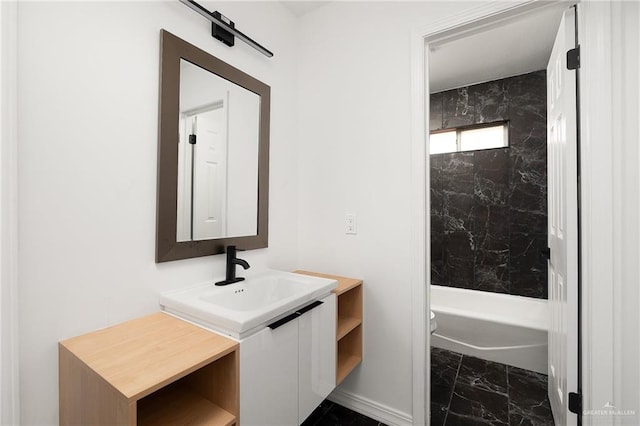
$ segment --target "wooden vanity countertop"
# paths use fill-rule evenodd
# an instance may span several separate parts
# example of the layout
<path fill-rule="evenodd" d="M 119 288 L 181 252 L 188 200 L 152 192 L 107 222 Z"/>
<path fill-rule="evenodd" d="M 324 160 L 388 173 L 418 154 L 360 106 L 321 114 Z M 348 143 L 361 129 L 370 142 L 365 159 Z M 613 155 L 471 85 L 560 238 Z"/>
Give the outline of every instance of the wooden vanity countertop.
<path fill-rule="evenodd" d="M 340 276 L 336 275 L 326 274 L 308 271 L 302 270 L 295 270 L 294 273 L 318 277 L 323 278 L 334 279 L 338 281 L 338 286 L 333 291 L 337 296 L 363 283 L 362 279 L 357 279 Z"/>
<path fill-rule="evenodd" d="M 80 360 L 131 401 L 140 399 L 167 385 L 236 350 L 238 346 L 237 342 L 161 312 L 153 314 L 59 342 L 60 351 L 65 350 Z"/>

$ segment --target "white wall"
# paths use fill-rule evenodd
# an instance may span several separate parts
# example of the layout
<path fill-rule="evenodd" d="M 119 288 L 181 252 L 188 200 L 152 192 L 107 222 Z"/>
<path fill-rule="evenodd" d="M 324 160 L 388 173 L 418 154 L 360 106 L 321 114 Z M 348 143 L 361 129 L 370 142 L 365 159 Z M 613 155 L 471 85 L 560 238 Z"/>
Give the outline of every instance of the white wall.
<path fill-rule="evenodd" d="M 454 2 L 332 2 L 302 17 L 300 24 L 299 97 L 300 254 L 299 267 L 364 278 L 364 362 L 344 383 L 340 388 L 363 401 L 373 403 L 397 416 L 396 421 L 409 421 L 412 413 L 411 264 L 411 118 L 410 62 L 411 30 L 478 6 L 478 3 Z M 344 235 L 345 213 L 357 213 L 358 235 Z"/>
<path fill-rule="evenodd" d="M 11 424 L 18 421 L 19 401 L 17 396 L 18 376 L 17 368 L 19 356 L 17 349 L 18 326 L 17 321 L 18 312 L 17 293 L 17 220 L 18 216 L 17 201 L 17 117 L 16 113 L 17 97 L 16 83 L 17 79 L 16 59 L 17 55 L 17 7 L 15 2 L 0 2 L 0 424 Z"/>
<path fill-rule="evenodd" d="M 57 424 L 57 341 L 157 310 L 157 295 L 161 291 L 214 278 L 224 273 L 224 256 L 211 257 L 155 264 L 156 175 L 159 71 L 159 32 L 162 27 L 272 86 L 271 133 L 270 249 L 242 253 L 255 270 L 263 266 L 286 269 L 294 269 L 297 238 L 296 168 L 289 166 L 297 151 L 295 116 L 295 17 L 279 3 L 217 3 L 213 6 L 235 21 L 238 27 L 276 53 L 270 60 L 240 41 L 231 49 L 212 38 L 208 21 L 178 2 L 101 2 L 44 3 L 20 2 L 18 11 L 19 215 L 20 335 L 21 414 L 23 424 Z"/>

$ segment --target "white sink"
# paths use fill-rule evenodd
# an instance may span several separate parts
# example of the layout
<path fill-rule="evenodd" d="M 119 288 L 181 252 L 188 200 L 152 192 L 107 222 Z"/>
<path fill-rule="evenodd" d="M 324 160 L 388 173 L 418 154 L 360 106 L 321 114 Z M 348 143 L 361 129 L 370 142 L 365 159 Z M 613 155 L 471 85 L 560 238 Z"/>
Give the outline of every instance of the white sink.
<path fill-rule="evenodd" d="M 265 326 L 271 321 L 328 293 L 337 286 L 337 281 L 329 279 L 315 277 L 280 271 L 270 270 L 250 277 L 243 281 L 225 286 L 214 286 L 215 281 L 165 293 L 160 296 L 160 304 L 163 310 L 176 315 L 237 338 L 241 338 L 250 331 L 255 331 L 261 326 Z"/>

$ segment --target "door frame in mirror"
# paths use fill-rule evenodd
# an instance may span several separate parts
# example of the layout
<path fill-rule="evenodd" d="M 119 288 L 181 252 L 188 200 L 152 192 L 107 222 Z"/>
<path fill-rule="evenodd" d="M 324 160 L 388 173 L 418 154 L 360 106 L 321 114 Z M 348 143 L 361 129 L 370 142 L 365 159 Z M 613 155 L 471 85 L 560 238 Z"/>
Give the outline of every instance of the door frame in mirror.
<path fill-rule="evenodd" d="M 235 245 L 242 249 L 251 249 L 266 248 L 268 244 L 269 157 L 270 109 L 270 87 L 249 75 L 170 33 L 162 28 L 160 55 L 161 60 L 160 71 L 158 168 L 156 235 L 156 263 L 224 253 L 226 245 Z M 260 96 L 258 169 L 257 235 L 214 239 L 208 240 L 178 242 L 176 237 L 177 217 L 179 111 L 180 87 L 180 62 L 182 58 Z"/>

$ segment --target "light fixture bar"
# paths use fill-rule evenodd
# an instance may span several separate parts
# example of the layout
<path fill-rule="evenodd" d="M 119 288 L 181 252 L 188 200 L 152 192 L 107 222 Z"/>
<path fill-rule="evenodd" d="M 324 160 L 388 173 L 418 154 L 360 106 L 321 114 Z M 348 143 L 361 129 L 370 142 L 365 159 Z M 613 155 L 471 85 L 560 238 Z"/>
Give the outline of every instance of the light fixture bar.
<path fill-rule="evenodd" d="M 199 4 L 192 0 L 179 0 L 179 1 L 209 20 L 214 24 L 220 27 L 259 51 L 268 57 L 273 57 L 273 53 L 246 35 L 227 23 Z"/>

